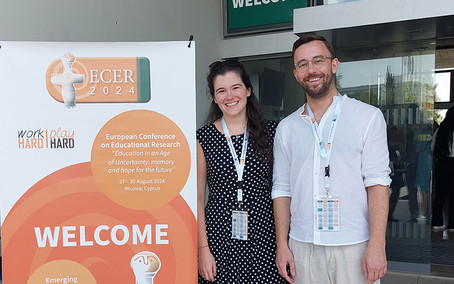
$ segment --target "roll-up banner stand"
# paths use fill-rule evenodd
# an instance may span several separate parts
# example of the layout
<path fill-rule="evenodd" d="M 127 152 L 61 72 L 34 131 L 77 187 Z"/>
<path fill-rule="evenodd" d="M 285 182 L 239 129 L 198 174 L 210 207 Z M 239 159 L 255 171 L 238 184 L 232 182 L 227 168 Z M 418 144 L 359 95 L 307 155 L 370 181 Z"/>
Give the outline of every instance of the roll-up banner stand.
<path fill-rule="evenodd" d="M 3 284 L 40 283 L 101 283 L 142 284 L 197 283 L 196 219 L 195 102 L 195 44 L 186 42 L 85 43 L 67 42 L 0 42 L 0 130 L 0 169 L 1 181 L 0 192 L 3 277 Z"/>

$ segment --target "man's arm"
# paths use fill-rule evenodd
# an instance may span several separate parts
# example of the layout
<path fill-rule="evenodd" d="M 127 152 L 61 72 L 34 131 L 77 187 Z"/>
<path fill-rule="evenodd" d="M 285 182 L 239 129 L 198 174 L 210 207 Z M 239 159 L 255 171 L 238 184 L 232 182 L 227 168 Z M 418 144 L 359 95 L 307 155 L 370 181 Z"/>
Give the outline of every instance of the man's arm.
<path fill-rule="evenodd" d="M 274 212 L 275 223 L 276 231 L 276 242 L 277 246 L 276 257 L 276 265 L 280 274 L 290 283 L 294 283 L 295 269 L 293 255 L 289 248 L 288 243 L 288 239 L 290 224 L 290 219 L 291 215 L 290 210 L 291 197 L 278 197 L 273 200 Z M 290 276 L 287 270 L 287 265 L 290 270 Z"/>
<path fill-rule="evenodd" d="M 277 128 L 275 137 L 273 151 L 274 155 L 273 178 L 273 186 L 271 196 L 273 200 L 274 214 L 276 233 L 276 265 L 281 276 L 290 283 L 294 283 L 295 269 L 293 254 L 289 249 L 288 242 L 291 215 L 290 208 L 291 203 L 290 180 L 290 170 L 291 164 L 288 155 L 289 148 L 287 145 L 287 140 L 282 137 L 284 131 L 281 123 Z M 289 275 L 289 273 L 287 269 L 291 270 Z"/>
<path fill-rule="evenodd" d="M 367 187 L 367 192 L 368 204 L 370 219 L 370 237 L 368 246 L 362 260 L 362 269 L 365 276 L 370 284 L 384 276 L 387 271 L 387 264 L 385 248 L 386 238 L 386 230 L 389 202 L 388 186 L 378 185 L 377 185 Z"/>

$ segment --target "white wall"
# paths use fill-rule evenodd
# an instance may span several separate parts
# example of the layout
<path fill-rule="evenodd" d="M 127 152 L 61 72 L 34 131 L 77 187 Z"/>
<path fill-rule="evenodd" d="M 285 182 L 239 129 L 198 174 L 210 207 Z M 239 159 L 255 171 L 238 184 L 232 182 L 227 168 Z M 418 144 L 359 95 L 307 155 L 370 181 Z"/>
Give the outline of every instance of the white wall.
<path fill-rule="evenodd" d="M 73 1 L 62 0 L 0 0 L 0 42 L 13 40 L 24 41 L 183 41 L 189 39 L 189 35 L 193 34 L 196 46 L 197 123 L 200 127 L 209 104 L 206 94 L 206 84 L 205 77 L 210 63 L 220 58 L 220 43 L 222 35 L 222 18 L 221 1 L 207 0 L 80 0 Z M 179 73 L 178 66 L 174 68 L 175 83 L 178 84 L 178 78 L 185 75 Z M 186 89 L 181 85 L 181 92 Z"/>
<path fill-rule="evenodd" d="M 237 57 L 258 56 L 291 52 L 293 44 L 298 38 L 290 29 L 286 31 L 283 31 L 274 33 L 254 35 L 231 38 L 224 39 L 221 43 L 221 57 L 224 58 Z"/>
<path fill-rule="evenodd" d="M 454 6 L 452 0 L 379 0 L 360 0 L 339 4 L 318 6 L 294 10 L 294 30 L 295 34 L 335 29 L 386 23 L 437 17 L 454 15 Z M 322 14 L 324 20 L 319 20 Z"/>

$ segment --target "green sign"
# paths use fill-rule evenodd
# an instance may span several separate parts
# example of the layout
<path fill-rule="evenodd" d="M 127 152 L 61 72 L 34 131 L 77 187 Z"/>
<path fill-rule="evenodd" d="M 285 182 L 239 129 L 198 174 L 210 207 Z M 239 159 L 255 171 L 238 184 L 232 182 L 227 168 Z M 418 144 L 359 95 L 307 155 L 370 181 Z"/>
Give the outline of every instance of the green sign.
<path fill-rule="evenodd" d="M 293 20 L 293 9 L 307 7 L 307 0 L 224 0 L 228 2 L 227 7 L 227 31 L 232 32 L 244 30 L 250 30 L 254 28 L 253 30 L 257 30 L 256 27 L 273 27 L 282 26 L 288 23 L 290 27 Z"/>

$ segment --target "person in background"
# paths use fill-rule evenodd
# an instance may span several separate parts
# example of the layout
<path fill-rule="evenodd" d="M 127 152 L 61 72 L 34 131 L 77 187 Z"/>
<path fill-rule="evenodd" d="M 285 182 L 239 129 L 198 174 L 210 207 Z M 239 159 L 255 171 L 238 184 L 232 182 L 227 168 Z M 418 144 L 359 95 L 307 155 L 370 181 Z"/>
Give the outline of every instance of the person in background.
<path fill-rule="evenodd" d="M 433 133 L 431 125 L 427 124 L 422 124 L 421 131 L 417 134 L 416 141 L 416 151 L 418 155 L 416 178 L 415 184 L 421 195 L 421 204 L 420 208 L 421 210 L 420 219 L 427 220 L 431 215 L 431 194 L 432 162 L 432 151 L 431 146 L 433 137 Z"/>
<path fill-rule="evenodd" d="M 274 264 L 275 254 L 275 235 L 271 195 L 273 156 L 272 152 L 276 123 L 265 120 L 253 91 L 251 81 L 242 64 L 236 60 L 226 60 L 212 63 L 207 79 L 212 101 L 207 120 L 208 124 L 197 131 L 197 178 L 198 198 L 197 203 L 198 213 L 198 261 L 199 283 L 285 283 Z M 208 184 L 208 200 L 205 204 L 206 186 Z"/>
<path fill-rule="evenodd" d="M 404 151 L 405 146 L 403 130 L 402 128 L 394 125 L 388 129 L 388 141 L 390 162 L 391 174 L 390 174 L 392 181 L 390 185 L 391 193 L 389 199 L 389 207 L 388 222 L 398 222 L 399 220 L 393 216 L 394 212 L 397 205 L 398 200 L 400 196 L 400 189 L 405 185 L 402 173 L 404 168 L 404 163 L 402 158 L 402 154 Z"/>
<path fill-rule="evenodd" d="M 406 184 L 408 191 L 408 203 L 410 214 L 410 219 L 407 221 L 410 223 L 417 223 L 417 218 L 419 215 L 419 211 L 417 197 L 417 191 L 416 180 L 418 164 L 418 154 L 416 144 L 416 135 L 418 129 L 418 125 L 414 124 L 408 125 L 406 138 L 405 167 L 405 176 Z"/>
<path fill-rule="evenodd" d="M 435 170 L 435 188 L 432 206 L 432 225 L 434 231 L 444 231 L 447 227 L 450 231 L 454 231 L 454 154 L 454 145 L 453 141 L 454 129 L 454 107 L 450 107 L 446 113 L 446 117 L 441 123 L 436 133 L 435 138 L 434 156 L 436 157 Z M 449 199 L 448 206 L 447 220 L 444 220 L 443 215 L 443 207 L 447 197 Z"/>
<path fill-rule="evenodd" d="M 377 108 L 338 93 L 334 80 L 339 64 L 332 46 L 325 38 L 313 35 L 304 35 L 293 44 L 294 76 L 306 93 L 307 103 L 280 122 L 276 131 L 274 150 L 274 164 L 272 197 L 274 202 L 277 247 L 276 264 L 281 275 L 290 283 L 372 283 L 384 276 L 387 270 L 387 263 L 385 251 L 385 236 L 388 212 L 390 174 L 386 127 L 382 112 Z"/>

